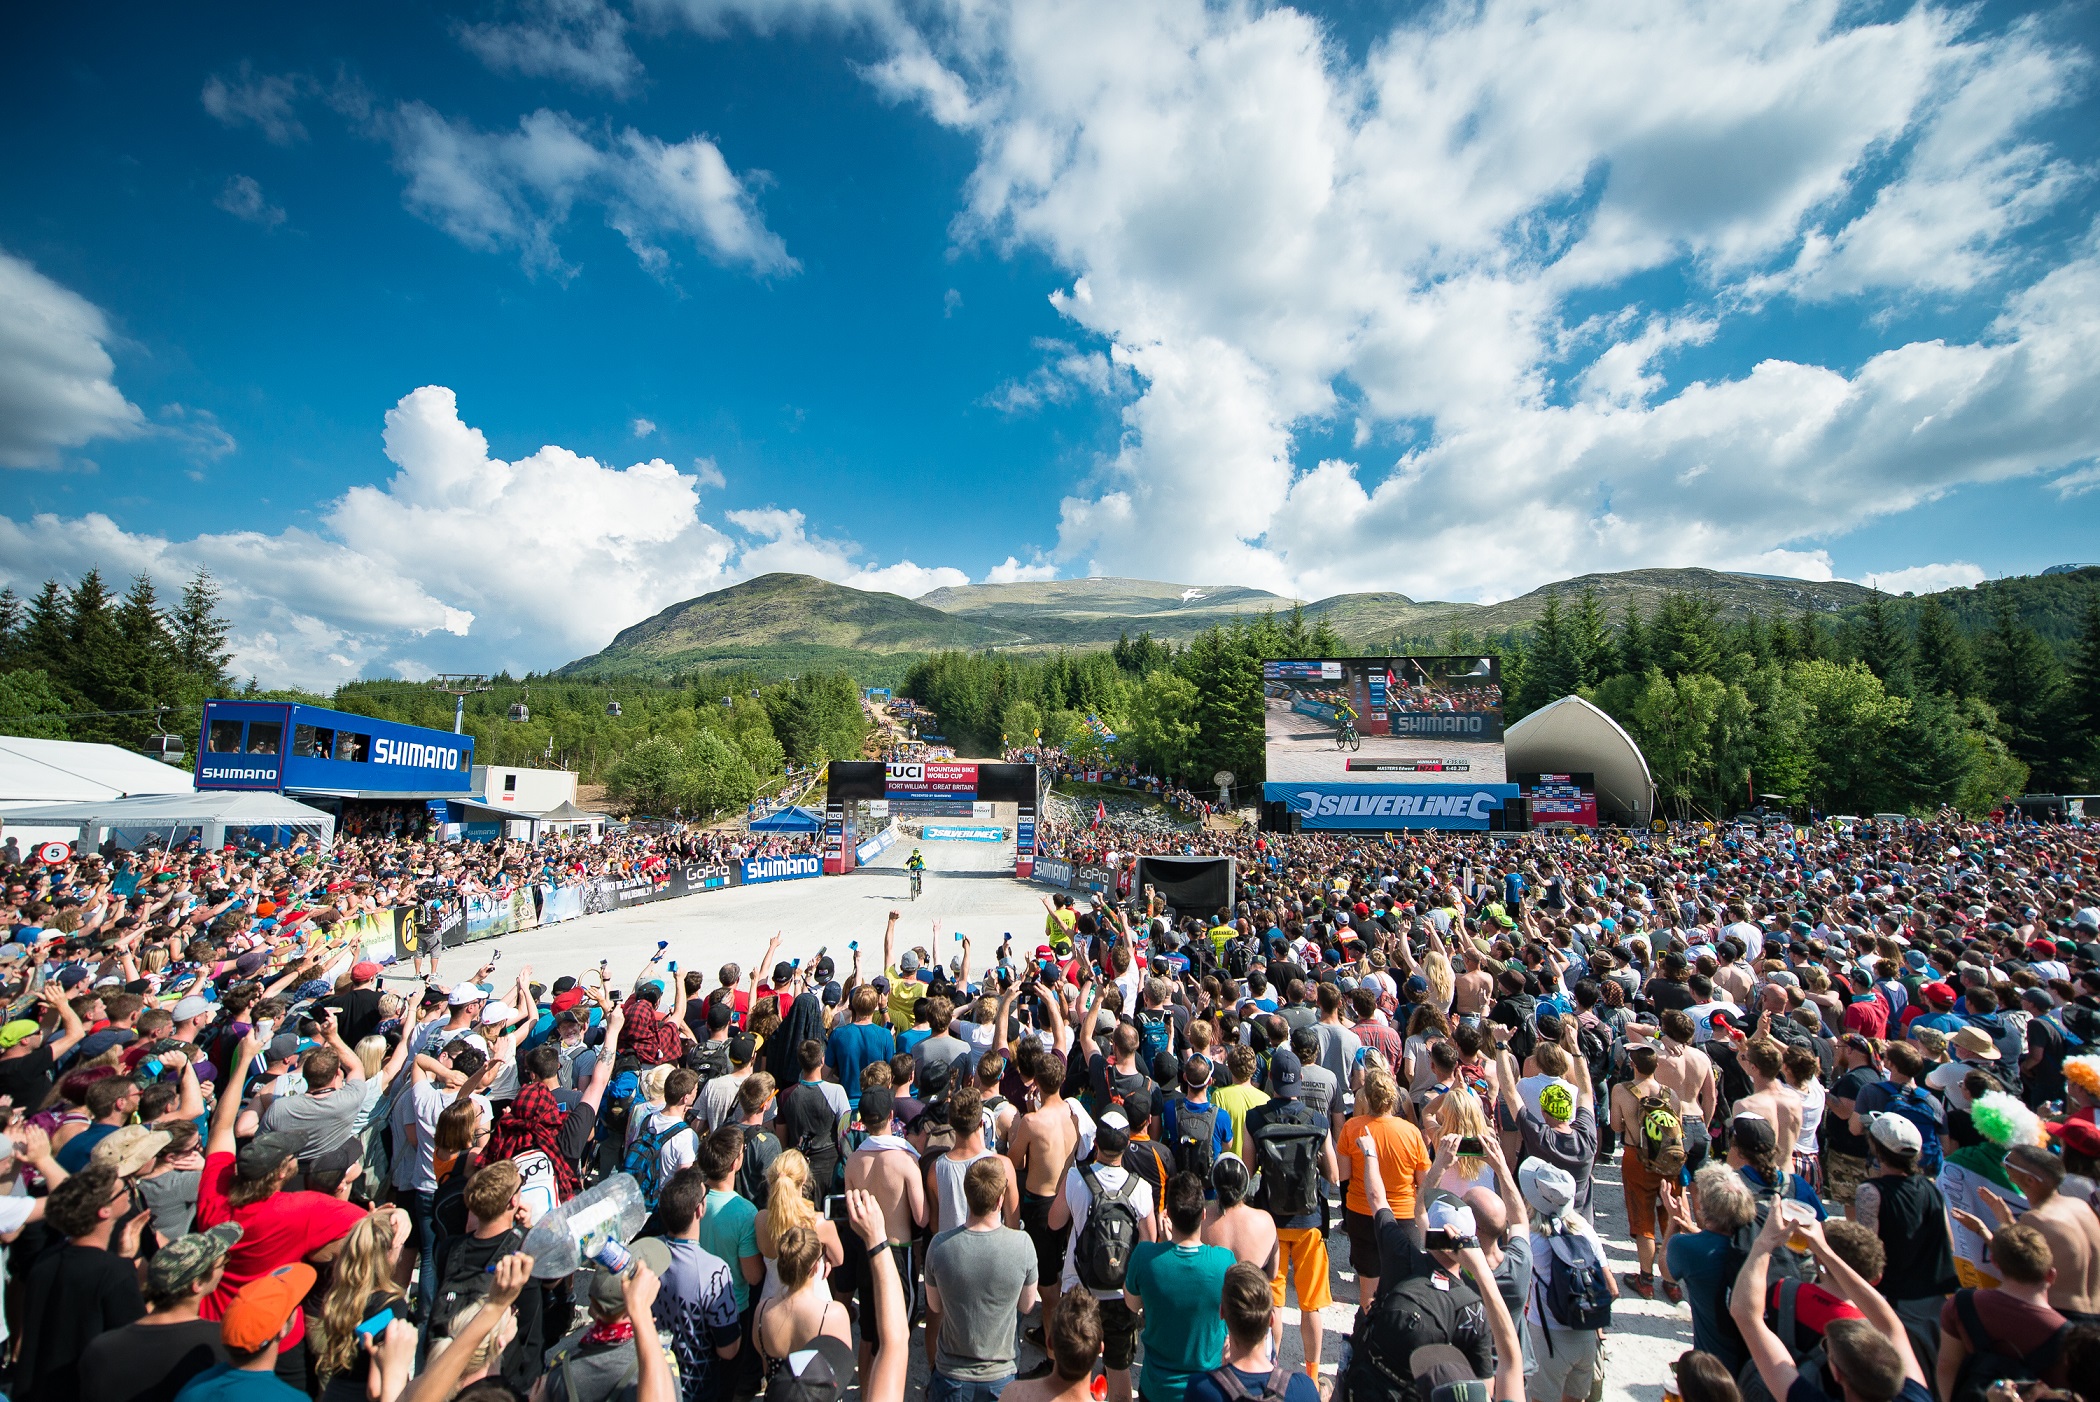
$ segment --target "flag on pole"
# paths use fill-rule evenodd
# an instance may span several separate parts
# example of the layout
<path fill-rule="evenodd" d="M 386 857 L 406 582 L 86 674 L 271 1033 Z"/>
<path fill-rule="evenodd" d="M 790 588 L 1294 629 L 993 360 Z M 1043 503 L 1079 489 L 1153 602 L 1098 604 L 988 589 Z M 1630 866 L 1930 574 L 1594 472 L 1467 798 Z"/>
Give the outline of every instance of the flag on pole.
<path fill-rule="evenodd" d="M 1097 797 L 1097 809 L 1094 820 L 1094 825 L 1097 829 L 1106 822 L 1105 803 Z"/>

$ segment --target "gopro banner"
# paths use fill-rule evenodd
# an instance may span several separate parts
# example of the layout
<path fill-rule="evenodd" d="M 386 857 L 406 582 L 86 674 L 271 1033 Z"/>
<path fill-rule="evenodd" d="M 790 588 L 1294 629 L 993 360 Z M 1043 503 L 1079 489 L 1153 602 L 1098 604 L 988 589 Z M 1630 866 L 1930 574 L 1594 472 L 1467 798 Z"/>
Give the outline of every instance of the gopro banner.
<path fill-rule="evenodd" d="M 823 859 L 815 853 L 794 856 L 772 857 L 745 860 L 740 863 L 741 884 L 748 885 L 818 877 L 822 873 Z"/>
<path fill-rule="evenodd" d="M 1301 818 L 1303 828 L 1381 830 L 1413 828 L 1487 830 L 1491 817 L 1520 792 L 1515 784 L 1409 786 L 1271 782 L 1264 785 L 1264 800 L 1284 803 Z"/>

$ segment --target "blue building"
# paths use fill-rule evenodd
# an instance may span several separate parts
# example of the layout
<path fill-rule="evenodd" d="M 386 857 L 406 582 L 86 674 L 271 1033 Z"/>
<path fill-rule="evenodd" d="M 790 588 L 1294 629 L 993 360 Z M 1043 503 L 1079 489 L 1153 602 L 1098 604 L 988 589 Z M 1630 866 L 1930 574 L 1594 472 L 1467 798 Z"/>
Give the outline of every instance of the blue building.
<path fill-rule="evenodd" d="M 292 703 L 211 699 L 205 703 L 194 781 L 199 790 L 259 790 L 290 794 L 336 814 L 343 831 L 355 832 L 377 822 L 385 830 L 413 836 L 429 822 L 459 821 L 484 807 L 471 791 L 474 737 Z"/>

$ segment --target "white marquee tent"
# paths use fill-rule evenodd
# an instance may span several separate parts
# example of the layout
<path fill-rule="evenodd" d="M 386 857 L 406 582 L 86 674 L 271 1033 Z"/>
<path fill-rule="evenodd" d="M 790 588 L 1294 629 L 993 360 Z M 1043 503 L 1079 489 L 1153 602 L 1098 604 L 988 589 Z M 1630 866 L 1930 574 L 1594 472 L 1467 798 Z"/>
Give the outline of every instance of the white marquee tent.
<path fill-rule="evenodd" d="M 8 832 L 18 825 L 40 829 L 67 829 L 85 846 L 99 846 L 106 832 L 113 831 L 134 842 L 151 835 L 180 840 L 197 833 L 209 848 L 223 844 L 229 831 L 279 828 L 315 832 L 325 843 L 334 836 L 335 818 L 328 813 L 275 793 L 206 791 L 184 794 L 154 795 L 28 806 L 3 815 Z"/>
<path fill-rule="evenodd" d="M 187 793 L 195 789 L 190 773 L 115 745 L 7 736 L 0 736 L 0 811 L 29 802 L 46 803 L 151 794 Z"/>
<path fill-rule="evenodd" d="M 1594 774 L 1600 817 L 1645 825 L 1655 814 L 1655 788 L 1648 765 L 1637 744 L 1611 716 L 1579 696 L 1565 696 L 1531 713 L 1505 731 L 1506 765 L 1510 774 L 1587 772 Z"/>

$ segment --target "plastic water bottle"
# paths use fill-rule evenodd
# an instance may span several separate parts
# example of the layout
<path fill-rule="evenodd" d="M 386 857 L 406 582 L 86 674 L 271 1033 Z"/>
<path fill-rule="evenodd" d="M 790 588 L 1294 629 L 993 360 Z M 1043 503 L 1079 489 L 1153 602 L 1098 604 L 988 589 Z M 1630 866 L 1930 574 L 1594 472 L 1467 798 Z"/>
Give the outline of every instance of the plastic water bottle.
<path fill-rule="evenodd" d="M 637 1183 L 631 1175 L 619 1172 L 545 1213 L 527 1235 L 520 1248 L 533 1258 L 532 1278 L 542 1280 L 561 1279 L 579 1270 L 586 1262 L 597 1260 L 607 1243 L 622 1247 L 641 1231 L 650 1214 Z"/>

